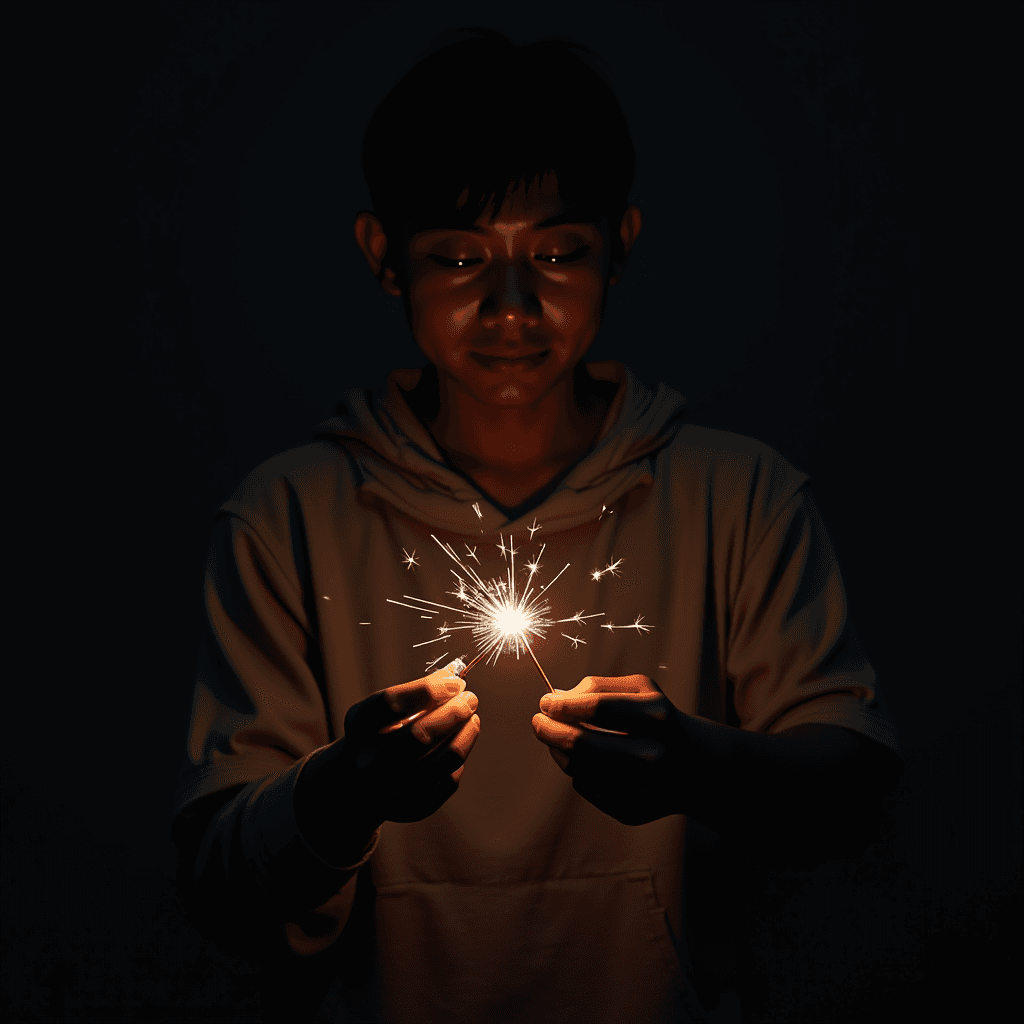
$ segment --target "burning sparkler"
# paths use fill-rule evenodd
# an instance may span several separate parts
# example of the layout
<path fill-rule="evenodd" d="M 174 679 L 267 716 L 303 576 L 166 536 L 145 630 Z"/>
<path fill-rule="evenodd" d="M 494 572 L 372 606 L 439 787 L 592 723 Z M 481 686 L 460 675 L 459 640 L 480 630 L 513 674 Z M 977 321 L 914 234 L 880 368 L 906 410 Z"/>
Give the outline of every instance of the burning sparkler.
<path fill-rule="evenodd" d="M 569 567 L 568 562 L 553 579 L 535 593 L 532 581 L 539 568 L 545 545 L 534 559 L 526 565 L 529 575 L 525 591 L 517 592 L 514 561 L 516 552 L 511 534 L 507 547 L 502 534 L 497 546 L 510 564 L 505 578 L 484 579 L 460 557 L 452 546 L 430 536 L 459 567 L 451 571 L 458 581 L 456 590 L 449 592 L 464 604 L 462 609 L 404 594 L 407 602 L 386 599 L 391 603 L 436 615 L 438 610 L 446 610 L 466 616 L 453 625 L 444 622 L 437 636 L 413 647 L 419 647 L 448 638 L 456 630 L 471 630 L 480 652 L 457 673 L 462 678 L 483 658 L 494 664 L 502 653 L 528 653 L 550 691 L 555 692 L 529 642 L 528 635 L 545 639 L 545 629 L 557 624 L 572 622 L 582 625 L 586 619 L 604 616 L 603 612 L 584 615 L 582 610 L 569 618 L 554 620 L 549 617 L 551 605 L 543 595 Z M 466 545 L 467 555 L 479 562 L 474 549 Z M 447 656 L 443 655 L 428 666 L 428 670 Z M 562 634 L 576 644 L 585 641 Z"/>

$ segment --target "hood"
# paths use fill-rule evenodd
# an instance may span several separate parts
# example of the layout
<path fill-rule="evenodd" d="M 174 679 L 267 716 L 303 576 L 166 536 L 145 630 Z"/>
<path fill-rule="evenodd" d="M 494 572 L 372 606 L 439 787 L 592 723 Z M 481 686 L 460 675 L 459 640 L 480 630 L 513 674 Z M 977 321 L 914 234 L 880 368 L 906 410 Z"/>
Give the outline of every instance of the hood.
<path fill-rule="evenodd" d="M 471 536 L 512 527 L 517 524 L 481 494 L 471 481 L 448 465 L 433 439 L 408 405 L 403 394 L 413 389 L 420 379 L 420 369 L 398 369 L 389 373 L 385 386 L 376 393 L 359 388 L 345 392 L 332 417 L 318 426 L 317 439 L 343 439 L 359 468 L 359 486 L 428 526 Z M 541 504 L 519 518 L 530 521 L 535 515 L 549 531 L 568 529 L 597 516 L 625 493 L 653 478 L 653 454 L 672 441 L 684 422 L 685 398 L 662 383 L 652 393 L 622 362 L 587 362 L 586 369 L 594 379 L 611 381 L 619 385 L 593 447 Z"/>

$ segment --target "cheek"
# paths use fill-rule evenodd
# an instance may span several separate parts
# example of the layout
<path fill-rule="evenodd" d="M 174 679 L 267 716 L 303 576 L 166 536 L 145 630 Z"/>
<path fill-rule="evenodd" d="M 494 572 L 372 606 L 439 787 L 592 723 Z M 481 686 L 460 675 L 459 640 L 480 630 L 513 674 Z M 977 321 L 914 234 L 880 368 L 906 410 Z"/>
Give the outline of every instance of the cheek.
<path fill-rule="evenodd" d="M 418 344 L 428 353 L 443 358 L 451 364 L 458 365 L 465 361 L 469 348 L 469 338 L 479 305 L 479 299 L 463 304 L 456 304 L 449 299 L 445 300 L 433 295 L 413 292 L 415 334 Z"/>
<path fill-rule="evenodd" d="M 479 304 L 479 300 L 475 300 L 467 304 L 450 310 L 440 320 L 440 325 L 443 335 L 441 341 L 449 351 L 454 361 L 461 362 L 465 357 L 468 348 L 467 344 L 460 344 L 466 335 L 468 330 L 474 322 Z"/>
<path fill-rule="evenodd" d="M 571 330 L 574 318 L 569 310 L 564 306 L 542 299 L 541 303 L 545 320 L 550 323 L 557 329 L 562 331 Z"/>
<path fill-rule="evenodd" d="M 582 338 L 590 333 L 591 329 L 597 318 L 598 310 L 587 302 L 541 299 L 545 324 L 549 326 L 554 335 L 551 339 L 551 348 L 558 359 L 563 362 L 572 358 L 576 352 Z"/>

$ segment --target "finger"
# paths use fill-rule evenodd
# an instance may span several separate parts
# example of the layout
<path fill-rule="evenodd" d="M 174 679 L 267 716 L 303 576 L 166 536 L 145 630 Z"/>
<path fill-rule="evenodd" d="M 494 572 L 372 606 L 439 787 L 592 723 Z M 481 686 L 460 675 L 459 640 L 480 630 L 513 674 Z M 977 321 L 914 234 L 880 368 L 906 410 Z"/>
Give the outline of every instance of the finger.
<path fill-rule="evenodd" d="M 569 757 L 562 751 L 552 747 L 549 747 L 549 752 L 556 763 L 563 772 L 567 771 L 569 764 Z"/>
<path fill-rule="evenodd" d="M 466 683 L 447 668 L 420 679 L 397 685 L 375 692 L 348 710 L 345 721 L 345 734 L 357 733 L 370 734 L 378 732 L 383 728 L 421 712 L 429 712 L 465 689 Z"/>
<path fill-rule="evenodd" d="M 544 695 L 539 702 L 544 715 L 569 724 L 580 725 L 587 723 L 595 726 L 623 731 L 649 732 L 658 729 L 660 724 L 667 722 L 671 713 L 671 705 L 662 693 L 592 693 L 576 695 Z"/>
<path fill-rule="evenodd" d="M 452 780 L 458 783 L 464 770 L 466 761 L 480 733 L 481 727 L 481 721 L 479 716 L 474 714 L 470 720 L 451 743 L 452 749 L 461 756 L 463 763 L 451 776 Z"/>
<path fill-rule="evenodd" d="M 469 690 L 452 698 L 442 705 L 419 718 L 410 727 L 414 733 L 427 747 L 431 747 L 462 727 L 471 717 L 478 707 L 478 697 Z"/>
<path fill-rule="evenodd" d="M 600 693 L 604 692 L 627 693 L 639 693 L 662 692 L 655 682 L 649 677 L 639 674 L 613 677 L 591 676 L 586 677 L 569 693 Z"/>
<path fill-rule="evenodd" d="M 433 784 L 432 780 L 440 781 L 462 768 L 465 764 L 480 732 L 480 717 L 474 714 L 449 742 L 438 746 L 417 761 L 414 767 L 418 778 L 426 785 Z"/>
<path fill-rule="evenodd" d="M 569 752 L 582 734 L 582 730 L 561 722 L 553 720 L 542 714 L 533 715 L 532 724 L 537 738 L 552 748 Z"/>
<path fill-rule="evenodd" d="M 653 737 L 620 736 L 588 731 L 582 732 L 571 749 L 571 761 L 582 769 L 596 769 L 603 773 L 619 773 L 630 764 L 640 761 L 652 763 L 662 759 L 666 752 L 666 745 Z"/>

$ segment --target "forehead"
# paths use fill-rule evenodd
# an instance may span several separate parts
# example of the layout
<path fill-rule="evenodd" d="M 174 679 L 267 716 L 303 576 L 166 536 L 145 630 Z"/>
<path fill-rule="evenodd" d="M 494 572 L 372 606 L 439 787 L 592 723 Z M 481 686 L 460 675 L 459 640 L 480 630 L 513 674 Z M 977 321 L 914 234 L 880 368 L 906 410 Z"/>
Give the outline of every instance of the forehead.
<path fill-rule="evenodd" d="M 465 189 L 458 199 L 455 209 L 441 217 L 436 225 L 426 230 L 433 231 L 459 231 L 477 234 L 486 234 L 496 231 L 503 233 L 519 231 L 527 227 L 545 229 L 566 224 L 590 224 L 600 227 L 604 216 L 603 211 L 592 205 L 566 205 L 559 194 L 556 181 L 552 175 L 547 175 L 539 185 L 536 179 L 529 190 L 523 185 L 507 196 L 498 213 L 494 212 L 495 197 L 478 217 L 472 220 L 469 212 L 461 212 L 469 198 L 469 188 Z"/>

